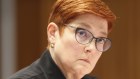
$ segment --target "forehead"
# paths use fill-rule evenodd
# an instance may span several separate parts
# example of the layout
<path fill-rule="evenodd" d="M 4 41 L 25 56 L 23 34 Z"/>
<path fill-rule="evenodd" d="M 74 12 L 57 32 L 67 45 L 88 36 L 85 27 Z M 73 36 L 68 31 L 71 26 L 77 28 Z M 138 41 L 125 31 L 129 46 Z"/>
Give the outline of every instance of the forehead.
<path fill-rule="evenodd" d="M 108 32 L 108 27 L 107 20 L 98 16 L 97 16 L 93 14 L 85 14 L 81 15 L 75 18 L 70 24 L 76 25 L 77 27 L 81 27 L 86 29 L 93 33 L 94 35 L 99 36 L 107 36 Z"/>

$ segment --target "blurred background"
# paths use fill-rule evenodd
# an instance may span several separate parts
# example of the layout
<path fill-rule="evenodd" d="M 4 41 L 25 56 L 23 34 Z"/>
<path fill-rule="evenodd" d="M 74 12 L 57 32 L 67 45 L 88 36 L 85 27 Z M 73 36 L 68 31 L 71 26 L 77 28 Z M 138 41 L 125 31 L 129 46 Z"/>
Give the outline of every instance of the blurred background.
<path fill-rule="evenodd" d="M 38 58 L 39 58 L 41 54 L 46 48 L 47 43 L 46 36 L 46 30 L 48 17 L 51 10 L 52 4 L 56 1 L 54 0 L 0 0 L 0 79 L 6 79 L 6 78 L 20 69 L 30 64 Z M 105 2 L 109 5 L 112 10 L 117 16 L 118 17 L 112 32 L 109 36 L 112 40 L 113 45 L 112 46 L 111 50 L 108 51 L 104 53 L 91 74 L 96 76 L 100 79 L 140 79 L 140 25 L 139 27 L 140 19 L 140 0 L 102 0 Z"/>

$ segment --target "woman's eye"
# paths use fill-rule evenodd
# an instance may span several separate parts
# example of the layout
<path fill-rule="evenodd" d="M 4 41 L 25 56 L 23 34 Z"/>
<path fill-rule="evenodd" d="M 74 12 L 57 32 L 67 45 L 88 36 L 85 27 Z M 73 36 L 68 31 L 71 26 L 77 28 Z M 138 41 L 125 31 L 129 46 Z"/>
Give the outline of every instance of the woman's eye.
<path fill-rule="evenodd" d="M 104 43 L 105 41 L 106 40 L 102 38 L 98 38 L 96 41 L 99 43 Z"/>
<path fill-rule="evenodd" d="M 92 38 L 92 34 L 86 30 L 81 28 L 78 28 L 76 31 L 76 39 L 81 43 L 88 43 Z"/>
<path fill-rule="evenodd" d="M 87 37 L 87 35 L 86 31 L 82 30 L 77 30 L 77 35 L 81 37 Z"/>

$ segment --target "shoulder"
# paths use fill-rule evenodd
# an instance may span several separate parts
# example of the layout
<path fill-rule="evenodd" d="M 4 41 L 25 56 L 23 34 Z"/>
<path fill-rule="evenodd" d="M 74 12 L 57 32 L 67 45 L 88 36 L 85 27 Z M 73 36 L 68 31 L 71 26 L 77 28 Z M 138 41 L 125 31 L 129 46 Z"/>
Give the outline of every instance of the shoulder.
<path fill-rule="evenodd" d="M 45 79 L 45 77 L 39 66 L 36 65 L 36 62 L 38 61 L 35 62 L 29 66 L 20 70 L 10 77 L 7 79 Z"/>

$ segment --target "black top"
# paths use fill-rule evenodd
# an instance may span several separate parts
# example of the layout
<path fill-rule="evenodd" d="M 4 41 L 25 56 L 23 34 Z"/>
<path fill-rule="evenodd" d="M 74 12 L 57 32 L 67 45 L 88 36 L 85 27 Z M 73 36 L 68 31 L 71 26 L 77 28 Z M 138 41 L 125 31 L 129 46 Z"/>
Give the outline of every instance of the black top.
<path fill-rule="evenodd" d="M 19 71 L 13 75 L 9 78 L 7 79 L 66 79 L 59 68 L 57 66 L 54 62 L 48 50 L 46 50 L 39 59 L 27 67 Z M 91 77 L 88 75 L 85 76 L 81 79 L 96 79 L 93 77 Z"/>

